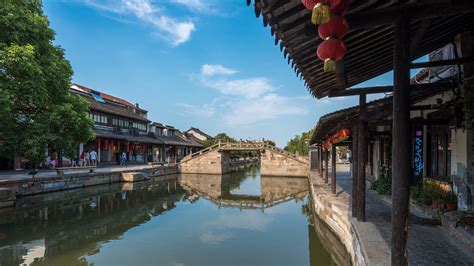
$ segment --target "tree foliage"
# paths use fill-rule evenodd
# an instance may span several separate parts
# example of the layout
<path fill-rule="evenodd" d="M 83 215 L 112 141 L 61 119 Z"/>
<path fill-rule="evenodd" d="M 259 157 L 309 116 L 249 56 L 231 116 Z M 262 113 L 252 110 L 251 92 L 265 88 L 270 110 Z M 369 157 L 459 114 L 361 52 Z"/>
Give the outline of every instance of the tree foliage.
<path fill-rule="evenodd" d="M 238 142 L 235 139 L 229 136 L 225 133 L 219 133 L 213 138 L 206 140 L 203 144 L 204 148 L 206 148 L 212 146 L 216 144 L 220 141 L 223 142 L 234 143 Z"/>
<path fill-rule="evenodd" d="M 73 72 L 70 64 L 64 57 L 64 50 L 53 44 L 55 33 L 49 26 L 49 22 L 42 10 L 42 3 L 38 0 L 4 0 L 0 6 L 0 152 L 11 156 L 16 155 L 27 158 L 35 165 L 45 158 L 45 148 L 62 149 L 69 156 L 73 155 L 78 145 L 93 138 L 92 126 L 93 122 L 87 117 L 88 103 L 79 96 L 70 92 L 71 79 Z"/>
<path fill-rule="evenodd" d="M 310 131 L 304 132 L 300 135 L 296 135 L 295 137 L 288 141 L 286 146 L 284 148 L 286 151 L 304 156 L 306 156 L 309 152 L 309 141 L 313 133 L 313 130 L 308 130 Z"/>

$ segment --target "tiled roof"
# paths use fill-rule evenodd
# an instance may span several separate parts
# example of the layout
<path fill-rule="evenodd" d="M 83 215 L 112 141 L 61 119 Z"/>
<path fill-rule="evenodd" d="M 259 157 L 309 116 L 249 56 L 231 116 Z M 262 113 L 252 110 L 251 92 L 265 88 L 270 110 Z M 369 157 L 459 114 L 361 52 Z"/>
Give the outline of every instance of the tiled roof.
<path fill-rule="evenodd" d="M 165 143 L 158 138 L 153 138 L 145 135 L 137 136 L 125 134 L 118 134 L 111 131 L 104 130 L 94 129 L 94 133 L 95 132 L 97 137 L 108 138 L 113 139 L 124 140 L 132 142 L 138 142 L 154 144 L 163 144 Z"/>
<path fill-rule="evenodd" d="M 210 139 L 213 138 L 213 137 L 205 133 L 198 128 L 192 127 L 185 132 L 188 132 L 192 130 Z"/>
<path fill-rule="evenodd" d="M 112 104 L 104 103 L 97 102 L 97 101 L 89 97 L 85 96 L 83 96 L 90 104 L 90 109 L 102 112 L 119 116 L 121 116 L 145 122 L 149 122 L 149 120 L 139 115 L 134 113 L 133 111 L 128 108 L 123 107 Z"/>

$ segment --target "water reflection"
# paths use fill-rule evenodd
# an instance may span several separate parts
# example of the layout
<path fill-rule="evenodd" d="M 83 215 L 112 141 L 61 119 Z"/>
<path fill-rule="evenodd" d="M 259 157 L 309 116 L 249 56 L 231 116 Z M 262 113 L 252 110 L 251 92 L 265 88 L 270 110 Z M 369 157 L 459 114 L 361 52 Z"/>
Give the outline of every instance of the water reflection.
<path fill-rule="evenodd" d="M 302 213 L 303 203 L 307 200 L 308 186 L 307 180 L 303 178 L 259 177 L 258 169 L 253 168 L 226 175 L 191 175 L 171 176 L 164 179 L 128 184 L 115 184 L 27 197 L 20 200 L 14 209 L 0 210 L 0 265 L 90 265 L 141 265 L 145 264 L 164 265 L 306 265 L 315 262 L 335 262 L 334 256 L 326 251 L 327 247 L 320 248 L 319 233 L 308 225 L 308 220 Z"/>
<path fill-rule="evenodd" d="M 238 172 L 225 175 L 182 174 L 181 173 L 180 182 L 183 188 L 190 192 L 196 198 L 198 196 L 203 197 L 220 207 L 227 207 L 243 209 L 259 209 L 263 211 L 266 209 L 290 200 L 301 201 L 308 195 L 308 182 L 307 178 L 301 177 L 277 177 L 263 176 L 259 178 L 250 178 L 259 176 L 257 168 L 250 168 L 251 176 L 246 172 Z M 249 182 L 244 182 L 250 179 L 252 180 Z M 259 188 L 258 192 L 255 188 Z"/>

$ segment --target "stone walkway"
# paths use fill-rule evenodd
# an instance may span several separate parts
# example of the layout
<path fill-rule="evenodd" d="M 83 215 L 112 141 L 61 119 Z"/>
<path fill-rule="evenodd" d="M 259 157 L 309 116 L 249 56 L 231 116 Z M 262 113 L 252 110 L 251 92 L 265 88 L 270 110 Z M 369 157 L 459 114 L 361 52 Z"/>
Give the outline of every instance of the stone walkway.
<path fill-rule="evenodd" d="M 474 265 L 474 254 L 471 254 L 467 249 L 456 242 L 442 226 L 436 225 L 431 218 L 413 209 L 409 219 L 408 244 L 409 265 Z M 368 189 L 366 193 L 366 224 L 374 226 L 388 246 L 391 246 L 391 199 L 386 196 L 380 196 L 374 191 Z M 340 170 L 337 176 L 337 182 L 346 193 L 351 194 L 351 179 L 347 166 L 339 166 Z M 368 248 L 377 248 L 369 245 Z M 391 264 L 388 260 L 386 264 Z"/>
<path fill-rule="evenodd" d="M 136 171 L 154 168 L 159 167 L 156 165 L 149 165 L 141 164 L 139 165 L 129 165 L 123 166 L 115 165 L 103 167 L 99 167 L 95 169 L 95 173 L 108 173 L 119 172 Z M 28 174 L 31 170 L 22 170 L 18 171 L 0 171 L 0 182 L 5 181 L 17 181 L 25 179 L 31 179 L 32 176 Z M 56 171 L 49 169 L 39 170 L 38 174 L 35 175 L 35 178 L 49 178 L 56 177 L 57 175 Z M 68 175 L 90 172 L 88 168 L 81 169 L 81 167 L 77 167 L 77 170 L 72 170 L 65 172 L 66 177 Z"/>

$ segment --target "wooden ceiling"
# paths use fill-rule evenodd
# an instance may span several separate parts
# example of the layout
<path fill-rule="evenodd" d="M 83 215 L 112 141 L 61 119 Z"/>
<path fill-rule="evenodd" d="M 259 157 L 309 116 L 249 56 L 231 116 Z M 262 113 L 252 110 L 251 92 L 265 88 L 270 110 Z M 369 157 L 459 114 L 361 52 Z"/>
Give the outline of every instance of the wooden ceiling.
<path fill-rule="evenodd" d="M 349 23 L 349 31 L 343 40 L 347 47 L 347 53 L 344 59 L 338 62 L 336 72 L 328 73 L 323 71 L 323 62 L 316 57 L 316 50 L 321 40 L 317 35 L 317 27 L 310 22 L 311 13 L 301 4 L 301 0 L 254 0 L 254 7 L 256 16 L 263 16 L 264 26 L 270 25 L 271 32 L 275 37 L 275 44 L 279 44 L 285 58 L 300 78 L 304 79 L 306 86 L 313 96 L 320 98 L 327 96 L 331 93 L 336 93 L 380 75 L 391 70 L 393 66 L 393 19 L 402 12 L 406 12 L 413 18 L 410 29 L 411 33 L 412 60 L 416 59 L 453 41 L 455 34 L 474 29 L 474 0 L 351 0 L 350 10 L 347 19 Z M 247 0 L 247 4 L 251 4 L 251 0 Z"/>

